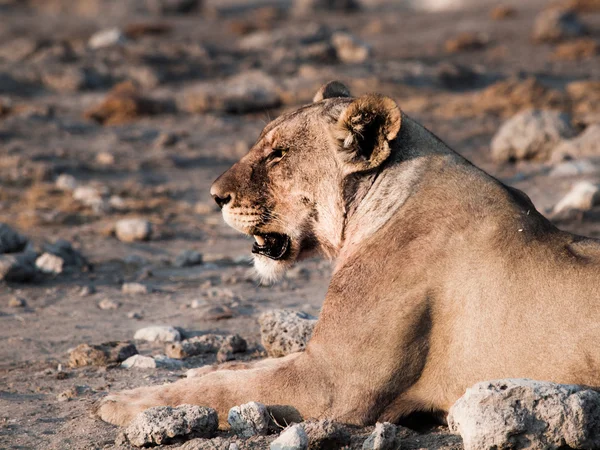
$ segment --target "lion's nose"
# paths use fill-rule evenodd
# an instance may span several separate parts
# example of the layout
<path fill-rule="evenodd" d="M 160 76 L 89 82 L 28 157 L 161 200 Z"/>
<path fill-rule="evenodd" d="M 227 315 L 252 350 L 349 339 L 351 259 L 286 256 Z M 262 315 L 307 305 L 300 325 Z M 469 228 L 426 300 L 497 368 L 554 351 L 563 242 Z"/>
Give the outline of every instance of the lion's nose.
<path fill-rule="evenodd" d="M 222 208 L 233 200 L 234 193 L 227 189 L 223 187 L 221 183 L 220 184 L 218 179 L 211 187 L 210 192 L 211 195 L 219 207 Z"/>

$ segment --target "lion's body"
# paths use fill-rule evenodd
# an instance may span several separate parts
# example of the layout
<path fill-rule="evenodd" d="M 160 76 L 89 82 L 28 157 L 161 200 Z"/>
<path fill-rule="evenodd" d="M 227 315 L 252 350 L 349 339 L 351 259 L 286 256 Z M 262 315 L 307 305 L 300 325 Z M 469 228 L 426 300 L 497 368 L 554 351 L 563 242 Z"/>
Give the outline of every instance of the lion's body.
<path fill-rule="evenodd" d="M 373 170 L 349 171 L 346 160 L 330 160 L 338 169 L 338 191 L 322 188 L 332 204 L 295 215 L 307 218 L 301 236 L 288 229 L 275 231 L 291 236 L 289 253 L 297 258 L 303 250 L 296 242 L 322 240 L 322 251 L 335 259 L 334 273 L 315 331 L 306 351 L 243 370 L 224 370 L 170 385 L 131 391 L 109 397 L 100 408 L 101 417 L 113 423 L 126 424 L 140 409 L 159 404 L 195 403 L 215 407 L 223 421 L 230 407 L 249 401 L 291 406 L 304 417 L 327 417 L 360 425 L 382 420 L 394 421 L 413 411 L 446 411 L 470 385 L 483 380 L 514 377 L 600 386 L 600 287 L 600 242 L 559 231 L 537 212 L 525 194 L 505 186 L 463 159 L 420 125 L 402 115 L 400 131 L 389 132 L 389 155 Z M 350 110 L 346 97 L 321 101 L 331 109 Z M 321 205 L 318 191 L 301 193 L 304 204 Z M 273 197 L 301 195 L 297 191 L 279 193 L 265 202 L 273 208 Z M 330 206 L 340 199 L 343 204 L 339 211 Z M 368 153 L 373 162 L 378 146 Z M 239 181 L 240 167 L 232 169 Z M 258 228 L 243 230 L 253 234 Z"/>

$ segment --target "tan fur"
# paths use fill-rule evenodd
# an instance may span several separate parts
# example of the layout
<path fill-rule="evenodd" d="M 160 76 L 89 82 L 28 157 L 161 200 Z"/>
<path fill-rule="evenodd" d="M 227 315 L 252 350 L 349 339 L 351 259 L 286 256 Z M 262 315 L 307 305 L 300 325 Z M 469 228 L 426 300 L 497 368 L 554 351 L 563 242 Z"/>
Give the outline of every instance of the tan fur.
<path fill-rule="evenodd" d="M 232 195 L 222 211 L 227 222 L 244 233 L 273 232 L 289 234 L 293 246 L 285 261 L 273 261 L 259 255 L 256 262 L 266 276 L 277 275 L 307 253 L 318 252 L 334 260 L 334 272 L 315 332 L 305 352 L 235 370 L 220 370 L 165 386 L 142 388 L 109 396 L 99 407 L 99 416 L 112 423 L 127 424 L 140 410 L 157 405 L 199 404 L 216 408 L 224 425 L 229 407 L 249 401 L 291 406 L 305 418 L 329 418 L 360 425 L 396 420 L 413 411 L 446 411 L 470 385 L 486 379 L 518 377 L 600 386 L 600 243 L 560 231 L 539 214 L 525 194 L 503 185 L 450 150 L 443 142 L 401 112 L 391 99 L 373 95 L 355 99 L 334 95 L 338 89 L 322 89 L 322 100 L 269 123 L 251 152 L 215 182 L 211 191 L 217 196 Z M 288 149 L 276 163 L 267 162 L 275 147 Z"/>

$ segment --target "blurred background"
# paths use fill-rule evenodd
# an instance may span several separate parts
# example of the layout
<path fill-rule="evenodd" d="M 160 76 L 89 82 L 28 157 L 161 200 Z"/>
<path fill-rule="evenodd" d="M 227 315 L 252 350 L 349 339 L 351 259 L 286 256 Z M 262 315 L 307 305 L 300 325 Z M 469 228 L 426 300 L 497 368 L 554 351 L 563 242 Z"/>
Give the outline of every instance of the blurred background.
<path fill-rule="evenodd" d="M 349 86 L 354 95 L 377 91 L 395 98 L 405 112 L 418 120 L 460 153 L 506 183 L 524 190 L 544 214 L 566 230 L 600 237 L 600 1 L 383 0 L 0 0 L 0 353 L 0 434 L 7 442 L 31 448 L 90 448 L 114 443 L 114 430 L 87 417 L 86 406 L 107 390 L 178 379 L 187 369 L 216 361 L 213 354 L 177 366 L 139 373 L 106 370 L 106 364 L 80 366 L 69 361 L 69 350 L 81 344 L 133 339 L 135 331 L 150 325 L 173 326 L 189 332 L 240 333 L 249 343 L 243 358 L 263 356 L 256 317 L 267 309 L 287 307 L 317 316 L 328 281 L 330 266 L 319 259 L 303 262 L 275 287 L 259 286 L 251 272 L 249 260 L 251 242 L 224 224 L 207 191 L 215 178 L 250 148 L 265 124 L 282 112 L 309 102 L 321 84 L 336 78 Z M 136 344 L 140 353 L 151 356 L 164 354 L 164 345 L 149 342 Z M 61 402 L 66 396 L 83 402 Z"/>

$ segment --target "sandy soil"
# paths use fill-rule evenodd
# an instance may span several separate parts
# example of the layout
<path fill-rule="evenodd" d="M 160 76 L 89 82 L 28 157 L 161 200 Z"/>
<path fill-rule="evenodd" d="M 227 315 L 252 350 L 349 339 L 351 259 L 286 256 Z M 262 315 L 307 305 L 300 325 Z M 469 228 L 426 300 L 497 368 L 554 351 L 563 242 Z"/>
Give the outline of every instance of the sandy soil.
<path fill-rule="evenodd" d="M 516 16 L 496 21 L 489 18 L 494 2 L 486 1 L 454 11 L 414 11 L 397 2 L 367 2 L 364 11 L 354 14 L 320 13 L 296 20 L 287 14 L 288 3 L 263 2 L 210 1 L 199 11 L 164 16 L 147 9 L 152 1 L 0 1 L 0 220 L 20 231 L 38 248 L 58 238 L 69 240 L 90 262 L 89 270 L 70 269 L 57 276 L 41 276 L 29 283 L 4 283 L 0 288 L 0 448 L 114 448 L 118 430 L 90 416 L 91 404 L 109 391 L 176 380 L 189 368 L 214 363 L 214 358 L 196 358 L 180 370 L 155 369 L 143 370 L 68 366 L 68 350 L 80 344 L 132 339 L 137 328 L 156 324 L 177 326 L 192 332 L 240 333 L 252 347 L 244 358 L 263 357 L 256 316 L 271 308 L 293 308 L 317 315 L 331 274 L 327 262 L 309 260 L 280 284 L 262 287 L 253 280 L 248 262 L 251 242 L 224 225 L 207 192 L 212 181 L 249 148 L 267 121 L 283 111 L 308 101 L 322 82 L 335 78 L 345 81 L 357 95 L 375 90 L 395 97 L 403 108 L 466 157 L 503 181 L 526 191 L 542 212 L 552 207 L 582 175 L 556 177 L 550 163 L 533 161 L 497 165 L 488 154 L 491 137 L 506 118 L 529 105 L 528 101 L 488 92 L 497 82 L 534 78 L 545 88 L 564 96 L 566 86 L 573 81 L 599 79 L 600 56 L 571 61 L 554 58 L 555 44 L 535 44 L 529 39 L 534 18 L 547 4 L 543 1 L 512 2 Z M 237 115 L 217 110 L 196 113 L 183 105 L 200 82 L 210 84 L 218 94 L 221 79 L 257 68 L 273 77 L 283 93 L 280 106 Z M 330 30 L 346 30 L 372 48 L 371 57 L 356 63 L 295 51 L 304 47 L 297 33 L 319 24 Z M 117 83 L 133 79 L 141 96 L 161 105 L 157 110 L 106 126 L 86 117 Z M 449 435 L 444 427 L 422 427 L 416 419 L 417 431 L 405 430 L 404 448 L 461 449 L 460 438 Z M 54 182 L 60 174 L 72 174 L 80 185 L 98 187 L 117 207 L 100 211 L 74 200 L 71 192 L 58 189 Z M 123 244 L 109 232 L 116 221 L 124 217 L 143 217 L 154 224 L 150 241 Z M 256 29 L 292 36 L 283 56 L 245 49 L 241 44 Z M 130 31 L 125 43 L 92 51 L 87 44 L 92 33 L 114 27 Z M 559 225 L 577 233 L 600 237 L 599 215 L 593 211 Z M 485 34 L 481 48 L 448 53 L 444 42 L 462 32 Z M 178 254 L 189 248 L 203 253 L 206 264 L 182 268 L 173 265 Z M 142 296 L 121 293 L 123 282 L 141 281 L 155 290 Z M 600 13 L 581 14 L 593 40 L 600 37 Z M 137 343 L 141 354 L 163 354 L 163 346 Z M 76 386 L 87 386 L 70 401 L 59 401 L 60 394 Z M 116 309 L 102 310 L 97 305 L 106 298 L 119 303 Z M 356 431 L 355 445 L 359 446 L 369 429 Z M 573 112 L 570 102 L 549 105 Z M 14 297 L 25 300 L 26 306 L 9 306 Z M 598 179 L 598 166 L 584 178 Z M 84 286 L 95 288 L 95 293 L 81 295 Z M 265 441 L 243 445 L 265 446 Z"/>

